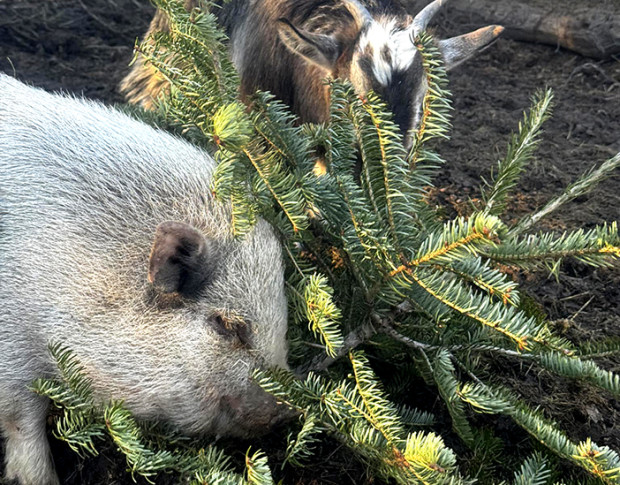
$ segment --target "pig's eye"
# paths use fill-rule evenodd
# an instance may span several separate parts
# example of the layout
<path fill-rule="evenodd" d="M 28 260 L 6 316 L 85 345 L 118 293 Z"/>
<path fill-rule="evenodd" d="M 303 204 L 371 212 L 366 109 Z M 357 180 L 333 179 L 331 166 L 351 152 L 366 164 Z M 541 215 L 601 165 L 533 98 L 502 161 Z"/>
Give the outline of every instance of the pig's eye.
<path fill-rule="evenodd" d="M 226 323 L 223 316 L 218 314 L 218 315 L 215 316 L 215 322 L 217 327 L 222 328 L 226 328 Z"/>
<path fill-rule="evenodd" d="M 220 313 L 216 313 L 210 318 L 210 322 L 217 333 L 230 340 L 235 340 L 238 345 L 251 348 L 251 326 L 241 317 L 234 315 L 225 315 Z"/>

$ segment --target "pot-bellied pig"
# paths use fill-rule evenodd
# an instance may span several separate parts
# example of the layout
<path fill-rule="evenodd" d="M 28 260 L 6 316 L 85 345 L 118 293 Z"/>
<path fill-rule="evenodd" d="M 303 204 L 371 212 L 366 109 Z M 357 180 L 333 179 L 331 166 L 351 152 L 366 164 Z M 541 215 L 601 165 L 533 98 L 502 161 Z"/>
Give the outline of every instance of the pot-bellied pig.
<path fill-rule="evenodd" d="M 122 399 L 137 418 L 168 423 L 185 432 L 246 437 L 264 432 L 282 416 L 282 408 L 248 378 L 253 368 L 262 366 L 287 367 L 287 315 L 280 244 L 270 226 L 261 219 L 245 240 L 231 238 L 230 209 L 214 201 L 209 188 L 215 162 L 207 154 L 185 142 L 94 102 L 46 93 L 0 74 L 0 428 L 5 439 L 6 475 L 22 484 L 57 484 L 45 432 L 47 402 L 29 389 L 34 378 L 57 375 L 57 368 L 48 351 L 49 342 L 59 342 L 73 351 L 85 370 L 98 400 Z"/>
<path fill-rule="evenodd" d="M 355 0 L 231 0 L 223 5 L 218 17 L 229 36 L 232 59 L 240 74 L 242 95 L 247 96 L 258 89 L 270 91 L 290 106 L 303 122 L 322 122 L 327 120 L 329 112 L 329 91 L 324 78 L 340 78 L 350 80 L 360 96 L 372 90 L 381 95 L 394 114 L 395 120 L 409 145 L 412 132 L 418 125 L 421 115 L 422 101 L 427 89 L 421 56 L 414 42 L 415 37 L 426 28 L 433 17 L 447 0 L 435 0 L 414 17 L 407 13 L 407 5 L 395 0 L 368 0 L 368 8 Z M 495 40 L 504 28 L 498 26 L 489 26 L 461 36 L 437 42 L 448 70 L 468 59 Z M 167 87 L 167 82 L 140 58 L 120 86 L 129 101 L 150 108 L 155 98 Z M 166 14 L 158 10 L 146 34 L 168 30 Z M 184 0 L 187 9 L 199 6 L 200 0 Z"/>

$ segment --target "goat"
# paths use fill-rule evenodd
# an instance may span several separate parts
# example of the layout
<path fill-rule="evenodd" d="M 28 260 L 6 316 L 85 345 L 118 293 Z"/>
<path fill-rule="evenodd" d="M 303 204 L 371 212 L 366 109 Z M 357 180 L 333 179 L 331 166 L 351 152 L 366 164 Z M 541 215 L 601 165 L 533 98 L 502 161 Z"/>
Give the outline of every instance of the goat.
<path fill-rule="evenodd" d="M 406 13 L 406 6 L 390 0 L 374 0 L 368 8 L 355 0 L 230 0 L 219 11 L 219 21 L 229 35 L 231 56 L 241 78 L 241 94 L 244 99 L 259 89 L 272 92 L 275 96 L 290 106 L 301 122 L 325 122 L 329 114 L 329 88 L 324 82 L 325 78 L 350 79 L 358 94 L 363 95 L 372 90 L 381 96 L 391 110 L 408 146 L 411 142 L 411 132 L 417 128 L 421 115 L 422 101 L 427 89 L 421 56 L 414 42 L 415 37 L 422 32 L 447 0 L 434 0 L 414 17 Z M 502 33 L 504 27 L 492 25 L 461 36 L 438 41 L 437 45 L 442 54 L 446 69 L 450 70 L 473 56 L 492 42 Z M 151 108 L 153 102 L 168 84 L 140 59 L 120 85 L 129 102 Z M 158 10 L 146 35 L 166 30 L 168 23 L 164 13 Z M 185 0 L 186 9 L 198 7 L 200 0 Z"/>

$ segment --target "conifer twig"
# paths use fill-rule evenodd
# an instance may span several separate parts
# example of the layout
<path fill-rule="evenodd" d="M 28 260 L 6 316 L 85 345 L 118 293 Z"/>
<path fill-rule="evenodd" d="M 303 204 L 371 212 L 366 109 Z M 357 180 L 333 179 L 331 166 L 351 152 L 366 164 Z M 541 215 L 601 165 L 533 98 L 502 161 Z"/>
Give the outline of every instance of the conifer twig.
<path fill-rule="evenodd" d="M 303 366 L 298 372 L 304 375 L 312 371 L 317 372 L 324 371 L 338 359 L 348 354 L 349 352 L 368 340 L 376 333 L 376 330 L 372 324 L 368 323 L 351 331 L 344 339 L 344 343 L 339 349 L 333 357 L 329 356 L 325 357 L 321 354 L 312 359 L 307 366 Z"/>
<path fill-rule="evenodd" d="M 351 351 L 367 341 L 381 329 L 385 327 L 390 328 L 397 317 L 402 314 L 411 311 L 411 305 L 407 302 L 403 302 L 384 317 L 375 312 L 371 312 L 370 317 L 371 321 L 353 330 L 345 337 L 344 342 L 334 357 L 323 358 L 323 356 L 316 356 L 308 365 L 301 368 L 299 373 L 306 374 L 312 371 L 318 372 L 325 370 L 341 357 L 345 356 Z"/>
<path fill-rule="evenodd" d="M 394 329 L 387 321 L 381 320 L 380 325 L 380 331 L 409 347 L 416 350 L 434 350 L 438 348 L 438 347 L 416 341 L 406 336 L 401 334 Z"/>
<path fill-rule="evenodd" d="M 574 183 L 567 187 L 565 191 L 559 196 L 547 203 L 543 208 L 531 215 L 526 216 L 515 226 L 509 232 L 509 236 L 515 236 L 529 229 L 545 217 L 566 203 L 578 197 L 587 193 L 599 183 L 610 175 L 613 170 L 620 166 L 620 152 L 613 157 L 605 162 L 598 168 L 587 172 Z"/>
<path fill-rule="evenodd" d="M 381 324 L 380 331 L 409 347 L 416 350 L 424 350 L 428 351 L 441 350 L 443 349 L 452 352 L 462 350 L 489 351 L 512 357 L 525 358 L 535 358 L 536 356 L 532 354 L 521 353 L 513 350 L 487 345 L 468 346 L 466 345 L 440 346 L 427 344 L 412 339 L 400 333 L 395 329 L 386 321 L 382 319 Z"/>
<path fill-rule="evenodd" d="M 513 135 L 508 148 L 506 158 L 498 163 L 498 173 L 488 185 L 488 190 L 483 190 L 483 198 L 486 202 L 485 212 L 501 216 L 505 209 L 509 192 L 515 187 L 518 180 L 532 156 L 539 142 L 543 123 L 550 117 L 553 94 L 548 88 L 546 91 L 537 93 L 532 100 L 534 104 L 529 113 L 524 116 L 523 122 L 519 124 L 519 133 Z"/>

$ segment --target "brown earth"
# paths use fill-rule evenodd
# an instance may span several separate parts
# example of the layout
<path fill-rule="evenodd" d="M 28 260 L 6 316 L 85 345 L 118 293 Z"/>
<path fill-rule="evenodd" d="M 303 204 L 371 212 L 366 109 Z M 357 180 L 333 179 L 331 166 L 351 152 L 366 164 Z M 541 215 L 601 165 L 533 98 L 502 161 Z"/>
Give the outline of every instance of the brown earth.
<path fill-rule="evenodd" d="M 540 206 L 594 164 L 598 164 L 620 151 L 620 60 L 594 61 L 556 48 L 500 40 L 479 57 L 456 70 L 450 76 L 455 108 L 453 137 L 440 148 L 448 164 L 437 182 L 436 200 L 446 204 L 450 213 L 468 212 L 471 200 L 479 197 L 480 176 L 488 177 L 492 166 L 504 155 L 511 131 L 516 130 L 533 92 L 548 86 L 554 88 L 556 106 L 553 118 L 548 122 L 535 162 L 528 168 L 511 202 L 510 216 L 516 218 Z M 115 87 L 127 71 L 135 39 L 145 31 L 153 10 L 151 6 L 140 0 L 0 0 L 0 70 L 48 90 L 61 90 L 112 103 L 123 102 Z M 520 277 L 525 288 L 539 303 L 567 337 L 577 341 L 620 335 L 620 267 L 596 270 L 568 260 L 563 263 L 560 283 L 543 271 Z M 575 440 L 591 436 L 598 444 L 620 449 L 620 402 L 585 385 L 558 379 L 541 379 L 537 369 L 530 369 L 516 387 L 529 401 L 543 406 Z M 620 220 L 620 174 L 616 173 L 589 195 L 579 198 L 544 220 L 538 228 L 559 231 Z M 56 460 L 63 483 L 131 483 L 123 476 L 124 464 L 111 450 L 98 460 L 79 461 L 61 445 L 54 445 Z M 299 483 L 360 483 L 365 480 L 343 450 L 333 456 L 326 449 L 324 472 L 304 472 L 294 480 Z M 449 9 L 440 16 L 440 33 L 459 34 L 477 27 L 476 18 L 451 18 Z M 605 368 L 620 372 L 620 358 L 600 361 Z M 619 8 L 612 0 L 591 1 L 592 8 Z M 507 372 L 507 379 L 515 380 L 517 373 Z M 498 362 L 498 366 L 510 369 L 510 363 Z M 512 434 L 510 425 L 505 423 L 507 437 Z"/>

